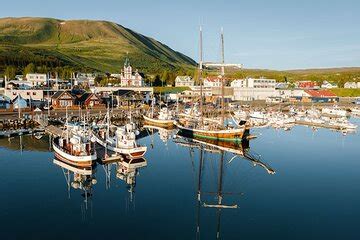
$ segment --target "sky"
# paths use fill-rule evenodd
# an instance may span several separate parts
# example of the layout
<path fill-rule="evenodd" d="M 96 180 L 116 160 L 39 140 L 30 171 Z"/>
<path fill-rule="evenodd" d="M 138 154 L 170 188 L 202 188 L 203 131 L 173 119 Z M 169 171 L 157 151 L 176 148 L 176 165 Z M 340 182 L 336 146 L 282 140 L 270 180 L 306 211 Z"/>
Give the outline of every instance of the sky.
<path fill-rule="evenodd" d="M 343 67 L 360 66 L 360 1 L 356 0 L 221 0 L 126 0 L 30 0 L 14 0 L 10 1 L 2 1 L 0 17 L 21 17 L 25 16 L 48 17 L 63 19 L 84 19 L 107 20 L 115 22 L 143 34 L 154 38 L 174 49 L 187 55 L 198 61 L 198 37 L 199 25 L 203 27 L 204 61 L 219 61 L 221 56 L 220 47 L 220 28 L 224 27 L 225 45 L 225 62 L 230 63 L 243 63 L 245 68 L 254 68 L 284 70 L 310 68 Z"/>

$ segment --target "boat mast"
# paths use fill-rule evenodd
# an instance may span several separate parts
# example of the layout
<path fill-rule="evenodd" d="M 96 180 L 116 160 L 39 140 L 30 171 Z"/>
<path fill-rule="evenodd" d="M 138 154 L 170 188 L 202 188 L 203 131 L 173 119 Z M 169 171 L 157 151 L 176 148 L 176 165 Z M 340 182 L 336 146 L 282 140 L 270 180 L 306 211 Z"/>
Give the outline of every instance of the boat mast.
<path fill-rule="evenodd" d="M 67 144 L 69 141 L 69 133 L 68 118 L 68 104 L 66 107 L 66 134 Z"/>
<path fill-rule="evenodd" d="M 224 55 L 224 42 L 223 29 L 221 29 L 221 49 L 222 61 L 219 63 L 210 63 L 212 62 L 203 63 L 204 66 L 209 67 L 220 67 L 221 73 L 220 79 L 222 83 L 221 90 L 222 99 L 221 103 L 222 107 L 221 112 L 221 124 L 224 125 L 225 115 L 225 101 L 224 97 L 225 93 L 225 83 L 224 85 L 225 77 L 225 67 L 233 67 L 241 69 L 242 68 L 242 64 L 237 64 L 229 63 L 225 64 Z"/>
<path fill-rule="evenodd" d="M 156 103 L 154 103 L 156 100 L 155 96 L 153 96 L 152 101 L 151 105 L 152 103 L 152 107 L 151 118 L 154 118 L 154 104 Z"/>
<path fill-rule="evenodd" d="M 225 93 L 225 82 L 224 84 L 225 79 L 224 77 L 225 73 L 225 69 L 224 50 L 224 41 L 223 28 L 221 28 L 221 58 L 222 56 L 221 65 L 221 81 L 222 85 L 221 92 L 222 96 L 221 111 L 221 122 L 222 126 L 224 126 L 225 116 L 225 101 L 224 97 Z"/>
<path fill-rule="evenodd" d="M 199 45 L 199 70 L 198 75 L 200 87 L 200 122 L 202 126 L 203 124 L 203 81 L 202 77 L 203 67 L 203 52 L 202 35 L 202 28 L 200 25 L 200 29 L 199 38 L 200 38 Z"/>

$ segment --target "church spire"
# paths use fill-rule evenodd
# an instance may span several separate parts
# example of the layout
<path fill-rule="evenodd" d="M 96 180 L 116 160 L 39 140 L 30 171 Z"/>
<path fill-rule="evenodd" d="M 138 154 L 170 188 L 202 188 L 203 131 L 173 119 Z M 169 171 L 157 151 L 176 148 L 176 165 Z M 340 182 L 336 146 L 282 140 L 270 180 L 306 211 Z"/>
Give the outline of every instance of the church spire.
<path fill-rule="evenodd" d="M 130 62 L 128 56 L 128 51 L 127 54 L 124 64 L 124 68 L 125 66 L 126 68 L 130 66 Z"/>

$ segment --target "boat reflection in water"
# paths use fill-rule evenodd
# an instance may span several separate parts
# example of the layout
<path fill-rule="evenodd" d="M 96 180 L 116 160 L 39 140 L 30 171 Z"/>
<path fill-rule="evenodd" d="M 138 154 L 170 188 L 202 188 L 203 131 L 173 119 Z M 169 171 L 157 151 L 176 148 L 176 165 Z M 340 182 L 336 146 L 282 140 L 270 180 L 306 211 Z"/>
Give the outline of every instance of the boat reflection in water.
<path fill-rule="evenodd" d="M 71 188 L 81 191 L 81 195 L 84 199 L 82 206 L 82 210 L 87 210 L 89 202 L 91 205 L 92 193 L 92 188 L 97 182 L 95 175 L 95 168 L 79 168 L 68 164 L 58 159 L 53 159 L 53 163 L 61 168 L 63 172 L 66 181 L 69 200 L 71 196 Z"/>
<path fill-rule="evenodd" d="M 238 209 L 239 207 L 237 203 L 226 203 L 225 196 L 231 197 L 241 196 L 243 193 L 229 192 L 224 192 L 224 172 L 230 168 L 231 168 L 231 163 L 237 158 L 248 161 L 254 165 L 254 167 L 259 166 L 265 170 L 268 174 L 272 175 L 276 173 L 272 168 L 260 160 L 261 159 L 250 152 L 249 141 L 243 141 L 239 144 L 232 142 L 227 142 L 212 140 L 208 140 L 192 138 L 187 138 L 178 134 L 175 142 L 190 149 L 190 156 L 194 157 L 195 150 L 199 150 L 199 163 L 196 175 L 197 180 L 196 193 L 196 239 L 200 239 L 200 217 L 202 208 L 212 209 L 216 209 L 216 239 L 220 239 L 221 217 L 222 211 L 229 209 Z M 211 180 L 204 178 L 205 165 L 210 161 L 211 164 L 217 164 L 217 174 L 215 173 L 216 178 L 217 178 L 215 191 L 204 191 L 203 186 Z M 195 164 L 193 160 L 194 170 L 195 172 Z M 208 153 L 212 154 L 210 159 Z M 212 165 L 212 170 L 214 170 L 214 166 Z"/>
<path fill-rule="evenodd" d="M 116 168 L 116 177 L 119 179 L 123 180 L 127 185 L 127 189 L 129 193 L 129 204 L 133 203 L 135 190 L 136 182 L 136 178 L 139 174 L 139 169 L 147 166 L 147 160 L 144 158 L 140 159 L 126 159 L 123 161 L 117 163 Z"/>
<path fill-rule="evenodd" d="M 154 147 L 154 143 L 153 137 L 156 132 L 159 134 L 159 138 L 162 140 L 165 145 L 167 145 L 167 143 L 173 136 L 176 130 L 175 131 L 174 127 L 169 127 L 163 128 L 165 127 L 160 127 L 152 125 L 144 125 L 143 127 L 151 138 L 152 146 L 153 149 Z"/>
<path fill-rule="evenodd" d="M 139 174 L 139 169 L 143 168 L 147 166 L 147 160 L 144 158 L 134 159 L 124 158 L 117 161 L 102 162 L 104 163 L 102 165 L 105 172 L 106 180 L 106 189 L 109 189 L 111 185 L 111 172 L 114 165 L 115 169 L 116 178 L 121 180 L 125 182 L 129 195 L 129 199 L 128 204 L 133 203 L 136 183 L 136 178 Z"/>

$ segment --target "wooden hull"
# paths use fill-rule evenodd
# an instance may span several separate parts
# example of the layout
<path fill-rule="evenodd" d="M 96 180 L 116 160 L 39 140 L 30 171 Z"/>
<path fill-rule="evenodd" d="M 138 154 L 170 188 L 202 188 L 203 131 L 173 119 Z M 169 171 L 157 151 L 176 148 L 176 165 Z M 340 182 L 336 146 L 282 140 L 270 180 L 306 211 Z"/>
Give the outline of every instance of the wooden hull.
<path fill-rule="evenodd" d="M 85 168 L 90 167 L 96 163 L 97 156 L 95 155 L 86 156 L 82 157 L 74 156 L 68 154 L 64 152 L 59 148 L 55 145 L 53 145 L 53 148 L 55 152 L 54 154 L 57 159 L 74 166 L 79 167 L 83 167 Z"/>
<path fill-rule="evenodd" d="M 248 134 L 249 136 L 249 130 L 247 127 L 243 126 L 242 128 L 225 130 L 219 130 L 215 131 L 205 130 L 190 128 L 185 127 L 177 123 L 176 124 L 176 125 L 179 129 L 181 134 L 187 137 L 194 138 L 200 138 L 219 141 L 228 141 L 239 142 L 243 140 Z"/>
<path fill-rule="evenodd" d="M 150 124 L 148 125 L 160 126 L 158 127 L 163 127 L 167 128 L 175 126 L 174 125 L 174 120 L 161 120 L 148 117 L 144 115 L 143 116 L 143 117 L 146 123 Z"/>

